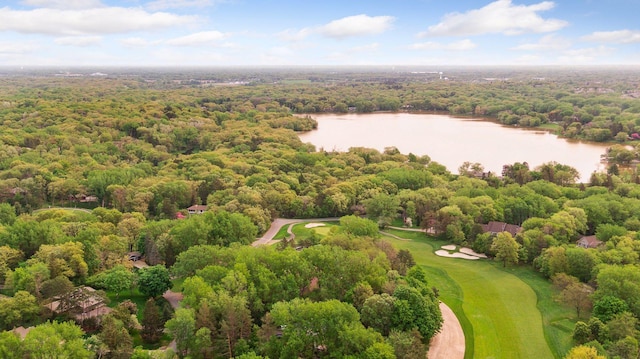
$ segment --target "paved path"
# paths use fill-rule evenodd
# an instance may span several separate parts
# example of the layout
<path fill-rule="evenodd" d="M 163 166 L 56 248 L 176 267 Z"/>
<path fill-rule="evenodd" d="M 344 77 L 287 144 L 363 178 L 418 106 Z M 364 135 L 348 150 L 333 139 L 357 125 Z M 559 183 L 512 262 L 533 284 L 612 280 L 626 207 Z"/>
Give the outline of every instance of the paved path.
<path fill-rule="evenodd" d="M 174 310 L 175 310 L 180 307 L 180 302 L 183 298 L 183 294 L 178 292 L 174 292 L 169 289 L 163 295 L 163 296 L 171 305 Z M 175 352 L 173 353 L 177 352 L 177 347 L 175 339 L 167 346 L 170 348 Z"/>
<path fill-rule="evenodd" d="M 398 240 L 407 241 L 410 239 L 403 238 L 387 232 L 383 231 L 379 231 L 380 234 L 394 238 Z"/>
<path fill-rule="evenodd" d="M 183 294 L 179 292 L 174 292 L 169 289 L 163 295 L 163 296 L 171 305 L 174 310 L 178 309 L 180 305 L 180 302 L 183 298 Z"/>
<path fill-rule="evenodd" d="M 439 306 L 444 320 L 443 325 L 440 332 L 434 336 L 431 340 L 427 357 L 429 359 L 464 359 L 465 351 L 465 339 L 463 331 L 459 321 L 452 310 L 445 304 L 441 302 Z"/>
<path fill-rule="evenodd" d="M 387 228 L 399 230 L 405 231 L 416 232 L 426 232 L 426 230 L 425 229 L 417 228 L 398 227 L 395 226 L 388 226 Z"/>
<path fill-rule="evenodd" d="M 133 267 L 136 268 L 140 269 L 149 267 L 149 265 L 143 260 L 135 260 L 137 261 L 133 261 Z"/>

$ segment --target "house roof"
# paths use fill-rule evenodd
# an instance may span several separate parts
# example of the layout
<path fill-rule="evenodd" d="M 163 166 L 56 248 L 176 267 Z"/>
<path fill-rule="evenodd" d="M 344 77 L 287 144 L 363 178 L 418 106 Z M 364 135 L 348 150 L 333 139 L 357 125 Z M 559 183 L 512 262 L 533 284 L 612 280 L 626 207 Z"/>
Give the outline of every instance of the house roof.
<path fill-rule="evenodd" d="M 87 286 L 76 287 L 72 292 L 71 295 L 80 295 L 75 305 L 83 311 L 83 312 L 90 308 L 94 307 L 98 305 L 104 305 L 104 301 L 101 297 L 97 296 L 96 291 L 94 288 Z M 56 297 L 55 300 L 47 304 L 47 306 L 51 311 L 55 312 L 59 312 L 62 303 L 60 299 Z M 67 308 L 67 310 L 71 308 Z"/>
<path fill-rule="evenodd" d="M 17 334 L 24 340 L 26 336 L 34 327 L 28 327 L 26 328 L 22 326 L 21 326 L 14 329 L 12 330 Z"/>
<path fill-rule="evenodd" d="M 187 210 L 194 211 L 204 211 L 208 208 L 207 207 L 206 205 L 193 205 L 189 207 L 188 206 Z"/>
<path fill-rule="evenodd" d="M 514 236 L 523 229 L 519 225 L 510 224 L 503 222 L 491 221 L 487 224 L 482 225 L 483 231 L 486 232 L 494 233 L 507 232 Z"/>
<path fill-rule="evenodd" d="M 595 248 L 602 244 L 603 242 L 597 239 L 595 235 L 590 235 L 592 236 L 584 236 L 577 241 L 577 243 L 588 248 Z"/>

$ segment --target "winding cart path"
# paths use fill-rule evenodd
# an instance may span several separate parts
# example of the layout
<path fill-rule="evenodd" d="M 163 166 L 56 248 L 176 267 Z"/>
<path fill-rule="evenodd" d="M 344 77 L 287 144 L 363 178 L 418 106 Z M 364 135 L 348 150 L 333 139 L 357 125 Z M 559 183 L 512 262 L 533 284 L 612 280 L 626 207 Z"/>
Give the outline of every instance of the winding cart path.
<path fill-rule="evenodd" d="M 307 222 L 322 222 L 339 221 L 340 218 L 336 217 L 330 217 L 328 218 L 300 219 L 291 219 L 277 218 L 272 222 L 270 227 L 267 231 L 263 236 L 252 243 L 252 246 L 266 245 L 270 245 L 274 239 L 275 236 L 283 226 L 288 225 L 288 234 L 292 236 L 291 227 L 292 224 Z"/>
<path fill-rule="evenodd" d="M 465 349 L 465 339 L 463 331 L 459 321 L 452 310 L 445 304 L 441 302 L 439 306 L 443 317 L 443 325 L 440 332 L 434 336 L 431 340 L 427 357 L 429 359 L 464 359 Z"/>

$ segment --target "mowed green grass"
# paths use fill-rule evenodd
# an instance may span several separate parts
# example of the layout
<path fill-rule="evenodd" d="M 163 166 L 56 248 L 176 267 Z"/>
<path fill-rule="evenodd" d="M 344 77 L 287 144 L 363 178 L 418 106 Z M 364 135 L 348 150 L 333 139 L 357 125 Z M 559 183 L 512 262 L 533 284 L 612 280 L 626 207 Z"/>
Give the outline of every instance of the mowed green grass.
<path fill-rule="evenodd" d="M 494 262 L 485 260 L 475 261 L 453 258 L 438 257 L 434 253 L 434 246 L 440 246 L 440 242 L 425 238 L 424 234 L 390 230 L 389 232 L 400 237 L 413 239 L 406 241 L 388 238 L 397 248 L 410 250 L 418 264 L 423 266 L 430 274 L 430 284 L 438 289 L 441 300 L 452 308 L 462 325 L 466 340 L 466 358 L 553 358 L 562 357 L 571 344 L 565 340 L 567 325 L 552 333 L 544 329 L 543 323 L 550 326 L 549 319 L 546 324 L 538 306 L 538 295 L 530 285 L 508 270 L 504 270 Z M 531 277 L 527 279 L 535 284 L 541 295 L 550 297 L 548 284 L 544 286 L 544 279 Z M 544 305 L 560 309 L 553 315 L 567 314 L 568 310 L 560 308 L 553 302 L 546 301 Z M 554 350 L 549 349 L 552 344 Z"/>
<path fill-rule="evenodd" d="M 324 237 L 329 233 L 330 229 L 338 224 L 338 222 L 318 222 L 323 224 L 322 226 L 318 226 L 311 228 L 305 228 L 310 223 L 317 223 L 315 222 L 303 222 L 301 223 L 294 224 L 292 228 L 292 232 L 295 236 L 296 240 L 304 239 L 310 236 L 314 232 Z"/>

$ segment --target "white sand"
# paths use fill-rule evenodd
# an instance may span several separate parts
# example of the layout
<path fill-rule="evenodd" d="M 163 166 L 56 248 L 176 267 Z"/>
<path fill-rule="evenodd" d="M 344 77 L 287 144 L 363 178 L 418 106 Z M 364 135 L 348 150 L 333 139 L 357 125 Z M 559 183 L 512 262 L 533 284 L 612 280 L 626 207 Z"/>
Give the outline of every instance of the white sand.
<path fill-rule="evenodd" d="M 450 244 L 452 245 L 445 245 L 441 246 L 441 248 L 447 250 L 452 251 L 456 249 L 456 245 Z"/>
<path fill-rule="evenodd" d="M 486 255 L 482 253 L 478 253 L 469 248 L 464 247 L 460 249 L 460 252 L 463 253 L 481 258 L 487 258 L 487 256 Z"/>
<path fill-rule="evenodd" d="M 476 260 L 480 258 L 481 257 L 475 256 L 474 256 L 463 253 L 458 252 L 454 253 L 449 253 L 449 251 L 445 250 L 437 250 L 435 253 L 436 255 L 444 257 L 457 258 L 461 258 L 471 260 Z"/>
<path fill-rule="evenodd" d="M 312 228 L 324 226 L 326 225 L 323 223 L 309 223 L 305 225 L 305 228 Z"/>

